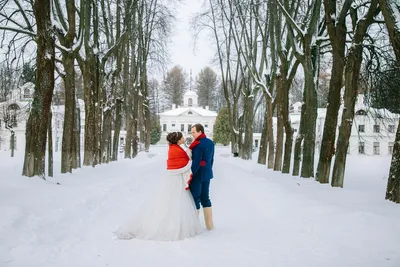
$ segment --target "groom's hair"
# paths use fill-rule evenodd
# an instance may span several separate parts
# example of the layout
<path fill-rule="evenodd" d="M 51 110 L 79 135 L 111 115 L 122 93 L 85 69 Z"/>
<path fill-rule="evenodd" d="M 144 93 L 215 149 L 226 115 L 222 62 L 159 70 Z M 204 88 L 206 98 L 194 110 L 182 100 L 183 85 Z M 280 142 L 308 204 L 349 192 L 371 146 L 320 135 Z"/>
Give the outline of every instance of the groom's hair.
<path fill-rule="evenodd" d="M 196 128 L 196 131 L 199 132 L 201 131 L 203 135 L 204 133 L 204 129 L 203 125 L 199 124 L 196 124 L 192 126 L 192 128 Z"/>

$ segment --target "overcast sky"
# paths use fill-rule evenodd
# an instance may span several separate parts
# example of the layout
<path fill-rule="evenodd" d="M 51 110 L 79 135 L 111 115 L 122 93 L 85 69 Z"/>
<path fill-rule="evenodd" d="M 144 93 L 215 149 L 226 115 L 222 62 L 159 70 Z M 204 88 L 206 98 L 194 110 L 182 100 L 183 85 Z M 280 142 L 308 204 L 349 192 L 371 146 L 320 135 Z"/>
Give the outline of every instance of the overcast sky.
<path fill-rule="evenodd" d="M 172 43 L 169 45 L 170 57 L 171 62 L 170 62 L 169 67 L 171 68 L 176 65 L 181 65 L 189 75 L 190 69 L 192 70 L 193 81 L 202 68 L 208 65 L 208 66 L 212 67 L 212 61 L 215 50 L 213 43 L 210 39 L 209 35 L 203 33 L 198 39 L 195 47 L 192 31 L 191 33 L 189 23 L 191 18 L 195 13 L 200 11 L 204 0 L 182 0 L 182 3 L 177 5 L 176 15 L 177 19 L 175 22 L 173 30 L 173 35 L 171 38 Z"/>

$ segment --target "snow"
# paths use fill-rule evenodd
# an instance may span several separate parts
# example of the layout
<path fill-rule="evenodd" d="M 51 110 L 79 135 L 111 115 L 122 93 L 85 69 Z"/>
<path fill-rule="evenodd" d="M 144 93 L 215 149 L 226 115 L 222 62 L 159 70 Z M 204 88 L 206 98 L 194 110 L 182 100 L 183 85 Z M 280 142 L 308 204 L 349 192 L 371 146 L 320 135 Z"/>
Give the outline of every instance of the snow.
<path fill-rule="evenodd" d="M 61 154 L 55 154 L 55 178 L 42 179 L 21 177 L 23 153 L 18 151 L 15 158 L 10 158 L 8 152 L 0 152 L 0 166 L 2 173 L 0 180 L 0 265 L 10 267 L 27 267 L 31 266 L 54 267 L 119 266 L 271 266 L 294 267 L 313 266 L 400 267 L 400 250 L 398 244 L 400 237 L 400 206 L 384 200 L 390 157 L 349 156 L 343 189 L 322 185 L 310 179 L 303 179 L 268 170 L 252 161 L 246 161 L 230 156 L 230 147 L 217 147 L 215 159 L 215 176 L 211 185 L 211 197 L 213 204 L 215 230 L 179 242 L 163 242 L 115 239 L 112 231 L 132 217 L 132 213 L 151 193 L 152 184 L 165 177 L 164 170 L 167 146 L 152 146 L 149 153 L 141 152 L 134 160 L 124 160 L 95 167 L 85 167 L 70 174 L 59 174 Z M 200 218 L 204 228 L 202 214 Z"/>
<path fill-rule="evenodd" d="M 181 108 L 176 108 L 172 110 L 166 111 L 162 113 L 160 113 L 160 115 L 165 116 L 178 116 L 184 113 L 191 111 L 196 113 L 200 115 L 201 116 L 206 116 L 217 117 L 218 114 L 214 111 L 208 110 L 202 108 L 194 107 L 183 107 Z"/>
<path fill-rule="evenodd" d="M 189 91 L 191 90 L 187 91 L 184 95 L 185 97 L 194 96 L 192 97 L 197 97 L 197 95 L 195 91 Z"/>
<path fill-rule="evenodd" d="M 395 29 L 398 31 L 396 32 L 400 32 L 400 5 L 397 1 L 397 4 L 396 1 L 388 1 L 387 4 L 388 4 L 389 12 L 392 12 L 392 16 L 394 17 Z"/>

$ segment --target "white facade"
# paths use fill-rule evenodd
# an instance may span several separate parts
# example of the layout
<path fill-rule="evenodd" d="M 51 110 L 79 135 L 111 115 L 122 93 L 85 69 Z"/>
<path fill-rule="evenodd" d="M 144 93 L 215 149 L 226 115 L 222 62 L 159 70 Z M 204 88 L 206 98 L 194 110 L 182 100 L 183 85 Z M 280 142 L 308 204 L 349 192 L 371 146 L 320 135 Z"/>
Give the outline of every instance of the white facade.
<path fill-rule="evenodd" d="M 189 137 L 190 135 L 192 125 L 199 123 L 203 125 L 205 129 L 205 134 L 212 139 L 213 133 L 213 128 L 217 116 L 217 112 L 209 110 L 208 106 L 204 108 L 198 107 L 198 98 L 197 94 L 193 91 L 187 91 L 184 96 L 184 105 L 181 107 L 173 105 L 171 110 L 163 112 L 159 114 L 160 120 L 160 124 L 162 128 L 162 134 L 161 139 L 159 142 L 161 145 L 167 143 L 166 139 L 167 133 L 175 131 L 179 131 L 183 133 L 185 137 Z"/>
<path fill-rule="evenodd" d="M 29 116 L 29 111 L 31 106 L 34 89 L 34 85 L 30 83 L 10 92 L 8 99 L 4 102 L 0 102 L 0 150 L 5 151 L 10 150 L 11 146 L 11 130 L 15 132 L 14 143 L 14 149 L 17 151 L 24 151 L 26 142 L 25 134 L 27 121 Z M 55 152 L 61 151 L 64 118 L 65 106 L 51 106 L 52 114 L 52 124 L 53 148 Z M 80 109 L 81 137 L 81 149 L 83 149 L 84 139 L 85 116 L 84 101 L 82 100 L 78 100 L 78 104 Z M 11 127 L 6 128 L 6 120 Z"/>
<path fill-rule="evenodd" d="M 388 156 L 392 154 L 393 146 L 398 125 L 399 115 L 395 114 L 383 109 L 377 110 L 379 109 L 368 108 L 364 103 L 364 96 L 359 93 L 355 109 L 355 115 L 352 128 L 348 153 L 351 154 L 376 155 Z M 319 108 L 316 125 L 316 148 L 318 152 L 321 145 L 326 114 L 326 108 Z M 294 142 L 295 142 L 300 124 L 301 112 L 301 102 L 293 103 L 293 109 L 289 114 L 292 126 L 294 130 Z M 253 138 L 254 140 L 254 146 L 259 147 L 261 136 L 259 133 L 255 133 Z M 337 140 L 343 105 L 339 112 L 338 126 L 336 133 L 336 140 Z M 273 118 L 274 135 L 276 139 L 276 130 L 277 122 L 276 117 Z"/>
<path fill-rule="evenodd" d="M 34 83 L 27 83 L 20 87 L 11 90 L 7 97 L 5 102 L 0 102 L 0 150 L 5 151 L 10 150 L 11 146 L 11 136 L 12 130 L 14 133 L 14 150 L 25 150 L 25 133 L 26 123 L 28 119 L 29 115 L 29 111 L 34 91 Z"/>

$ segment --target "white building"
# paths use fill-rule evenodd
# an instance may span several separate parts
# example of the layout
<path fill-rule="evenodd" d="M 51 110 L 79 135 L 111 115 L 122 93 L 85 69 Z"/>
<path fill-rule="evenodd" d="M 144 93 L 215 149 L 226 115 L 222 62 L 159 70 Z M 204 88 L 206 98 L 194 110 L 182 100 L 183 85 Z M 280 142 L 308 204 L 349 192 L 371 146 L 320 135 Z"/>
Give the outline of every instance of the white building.
<path fill-rule="evenodd" d="M 0 102 L 0 150 L 9 150 L 11 147 L 11 130 L 15 132 L 14 143 L 14 149 L 18 151 L 24 151 L 26 142 L 25 138 L 26 124 L 28 119 L 34 91 L 34 86 L 31 82 L 24 85 L 11 91 L 6 102 Z M 55 152 L 61 151 L 64 117 L 65 107 L 52 105 L 51 107 L 52 113 L 52 124 L 53 148 Z M 85 117 L 84 100 L 78 100 L 78 104 L 80 109 L 81 135 L 81 149 L 83 149 L 83 145 L 85 121 Z M 10 126 L 8 130 L 6 126 L 6 123 Z"/>
<path fill-rule="evenodd" d="M 162 128 L 162 135 L 159 144 L 166 144 L 166 137 L 169 132 L 177 131 L 181 131 L 186 137 L 190 137 L 191 128 L 193 124 L 199 123 L 203 125 L 205 129 L 205 134 L 212 139 L 213 131 L 213 127 L 217 116 L 217 112 L 209 110 L 209 107 L 207 106 L 203 108 L 198 106 L 198 95 L 193 91 L 189 91 L 184 94 L 184 103 L 183 107 L 172 105 L 172 109 L 161 113 L 159 113 L 160 120 L 160 124 Z"/>
<path fill-rule="evenodd" d="M 11 146 L 11 136 L 12 130 L 14 133 L 14 150 L 25 150 L 25 133 L 26 123 L 28 119 L 29 115 L 29 111 L 31 104 L 34 91 L 34 86 L 31 82 L 24 85 L 11 90 L 8 94 L 5 102 L 0 102 L 0 150 L 4 151 L 6 150 L 10 150 Z"/>
<path fill-rule="evenodd" d="M 364 103 L 364 95 L 360 94 L 359 93 L 355 107 L 355 115 L 352 127 L 348 152 L 350 154 L 379 155 L 387 156 L 392 154 L 395 137 L 399 119 L 399 114 L 394 114 L 384 109 L 376 109 L 367 107 Z M 326 114 L 326 108 L 318 108 L 318 113 L 316 125 L 316 148 L 318 152 L 321 145 Z M 298 102 L 293 104 L 293 109 L 289 114 L 292 126 L 294 130 L 294 142 L 295 142 L 300 124 L 301 112 L 302 103 Z M 253 138 L 254 140 L 254 145 L 258 148 L 262 134 L 255 133 Z M 338 125 L 336 133 L 336 142 L 338 137 L 339 127 L 341 123 L 342 105 L 339 114 Z M 274 135 L 276 139 L 277 120 L 275 116 L 273 119 Z"/>

